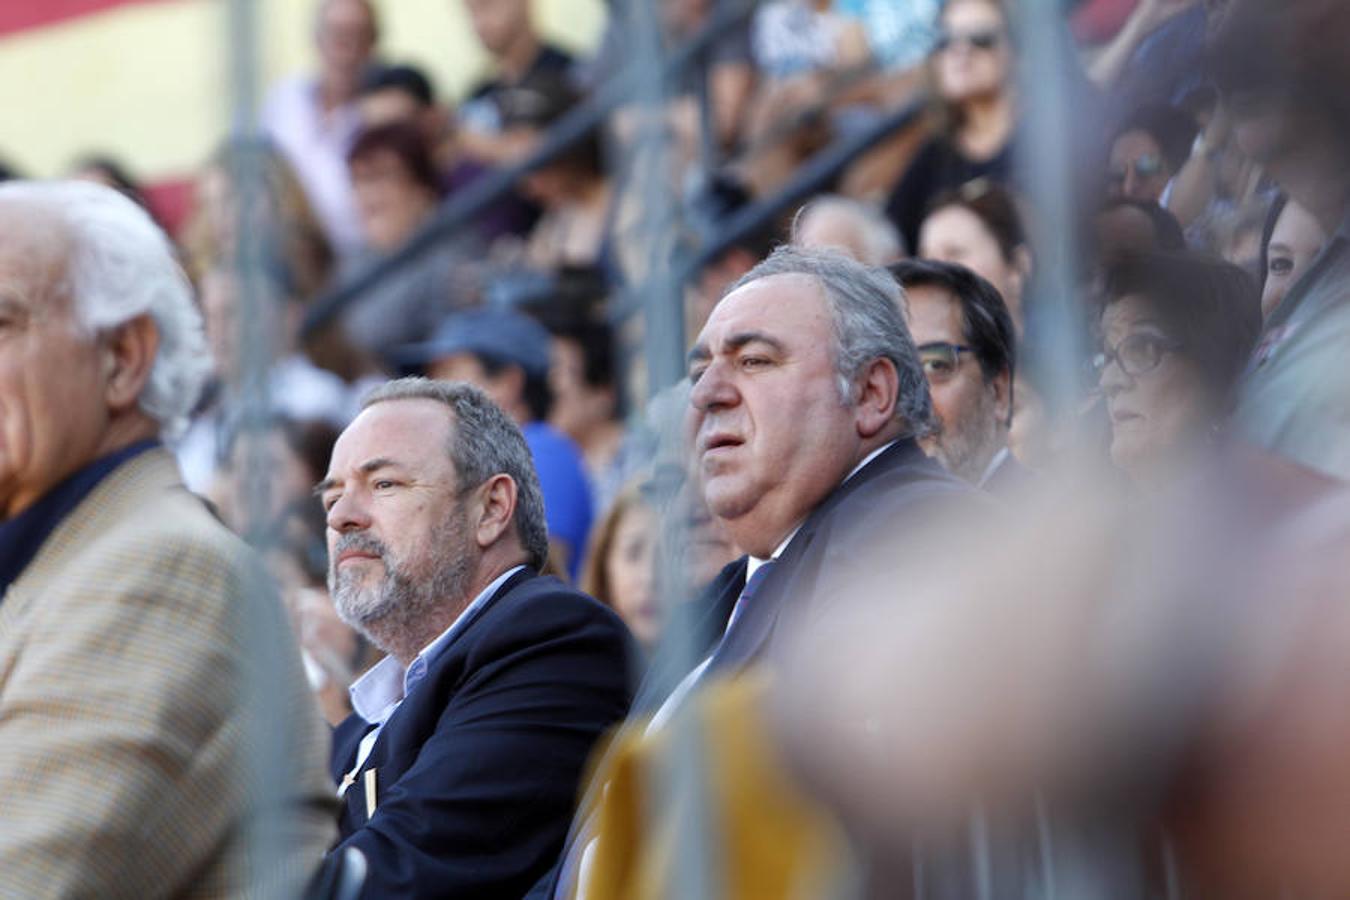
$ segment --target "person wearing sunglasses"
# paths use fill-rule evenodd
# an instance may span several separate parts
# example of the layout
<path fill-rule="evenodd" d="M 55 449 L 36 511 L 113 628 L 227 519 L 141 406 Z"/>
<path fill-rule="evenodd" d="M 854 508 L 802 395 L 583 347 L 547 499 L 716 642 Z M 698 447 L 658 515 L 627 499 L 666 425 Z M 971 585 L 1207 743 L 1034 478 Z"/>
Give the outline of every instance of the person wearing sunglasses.
<path fill-rule="evenodd" d="M 935 198 L 980 177 L 1007 185 L 1013 177 L 1012 150 L 1017 123 L 1014 77 L 1014 51 L 1004 4 L 998 0 L 951 0 L 944 5 L 938 22 L 939 34 L 928 66 L 934 95 L 941 109 L 940 128 L 918 151 L 887 202 L 887 214 L 900 230 L 907 246 L 918 246 L 920 224 Z"/>
<path fill-rule="evenodd" d="M 1247 362 L 1261 326 L 1260 299 L 1255 283 L 1237 266 L 1189 254 L 1152 253 L 1126 258 L 1111 266 L 1105 273 L 1099 351 L 1093 361 L 1110 422 L 1110 454 L 1112 462 L 1139 485 L 1159 485 L 1210 448 L 1233 406 L 1233 387 Z"/>
<path fill-rule="evenodd" d="M 1152 106 L 1142 108 L 1129 118 L 1119 131 L 1110 148 L 1107 195 L 1166 206 L 1165 197 L 1170 182 L 1188 158 L 1190 147 L 1195 138 L 1196 125 L 1186 114 L 1170 106 Z"/>
<path fill-rule="evenodd" d="M 888 267 L 905 291 L 905 321 L 914 339 L 940 425 L 938 433 L 922 440 L 921 447 L 957 477 L 996 494 L 1023 482 L 1024 469 L 1013 459 L 1008 447 L 1015 349 L 1014 326 L 1006 305 L 993 284 L 960 264 L 925 260 L 906 260 Z"/>

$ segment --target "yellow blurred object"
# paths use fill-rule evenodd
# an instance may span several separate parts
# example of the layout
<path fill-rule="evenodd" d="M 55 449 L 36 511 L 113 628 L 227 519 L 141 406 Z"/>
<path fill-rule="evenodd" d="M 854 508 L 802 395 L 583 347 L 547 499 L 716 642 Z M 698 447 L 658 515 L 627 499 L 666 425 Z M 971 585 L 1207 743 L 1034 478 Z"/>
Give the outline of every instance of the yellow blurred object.
<path fill-rule="evenodd" d="M 585 819 L 598 822 L 593 862 L 584 877 L 586 900 L 655 900 L 670 896 L 679 822 L 694 798 L 681 794 L 677 808 L 659 808 L 659 781 L 670 773 L 677 729 L 696 727 L 700 755 L 698 768 L 708 821 L 701 837 L 709 843 L 713 897 L 729 900 L 782 900 L 830 896 L 832 886 L 848 874 L 849 855 L 843 834 L 830 816 L 805 797 L 786 770 L 770 740 L 760 706 L 769 681 L 761 675 L 751 674 L 702 687 L 667 725 L 648 735 L 645 722 L 629 726 L 617 735 L 597 776 L 605 786 L 598 806 L 584 811 Z"/>

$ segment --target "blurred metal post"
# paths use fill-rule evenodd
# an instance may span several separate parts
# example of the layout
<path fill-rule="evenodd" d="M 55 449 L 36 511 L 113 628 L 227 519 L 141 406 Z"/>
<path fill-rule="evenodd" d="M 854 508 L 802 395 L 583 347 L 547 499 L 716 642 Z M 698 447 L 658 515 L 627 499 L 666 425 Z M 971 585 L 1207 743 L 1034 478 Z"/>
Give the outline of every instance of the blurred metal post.
<path fill-rule="evenodd" d="M 1070 128 L 1070 112 L 1074 101 L 1067 78 L 1078 64 L 1071 54 L 1062 0 L 1025 0 L 1013 6 L 1020 49 L 1020 96 L 1024 105 L 1024 123 L 1018 149 L 1030 204 L 1037 214 L 1036 302 L 1044 327 L 1047 382 L 1058 395 L 1047 397 L 1053 408 L 1063 408 L 1077 385 L 1078 360 L 1084 358 L 1080 343 L 1083 332 L 1078 292 L 1082 283 L 1074 188 L 1082 164 L 1074 150 L 1084 142 Z"/>
<path fill-rule="evenodd" d="M 642 207 L 636 245 L 648 249 L 640 289 L 644 314 L 643 339 L 650 395 L 679 383 L 685 375 L 682 285 L 671 270 L 678 238 L 677 184 L 666 112 L 672 83 L 683 73 L 667 71 L 665 40 L 657 0 L 630 0 L 614 6 L 615 15 L 623 16 L 629 53 L 624 70 L 625 81 L 631 79 L 639 122 L 628 162 Z M 672 878 L 667 895 L 675 900 L 695 900 L 722 895 L 720 868 L 713 852 L 720 842 L 707 809 L 703 739 L 694 716 L 678 716 L 671 722 L 672 749 L 668 766 L 652 774 L 653 817 L 677 810 Z M 663 531 L 657 588 L 667 610 L 683 602 L 688 593 L 688 581 L 678 563 L 685 519 L 681 517 L 678 491 L 655 498 L 664 522 L 680 524 Z M 697 665 L 695 636 L 685 617 L 672 616 L 666 639 L 671 665 L 667 671 L 652 674 L 669 682 L 674 671 L 688 672 Z M 685 65 L 699 65 L 704 55 L 697 53 L 685 59 Z"/>
<path fill-rule="evenodd" d="M 257 0 L 231 0 L 228 4 L 228 62 L 232 137 L 246 146 L 230 176 L 237 202 L 237 246 L 233 266 L 237 286 L 238 352 L 236 383 L 225 388 L 233 394 L 240 414 L 234 462 L 241 479 L 245 539 L 257 550 L 264 550 L 271 539 L 271 472 L 275 469 L 267 441 L 270 420 L 269 371 L 275 354 L 277 305 L 264 271 L 269 203 L 257 123 L 259 87 Z M 290 671 L 267 653 L 248 655 L 240 686 L 247 730 L 240 789 L 247 793 L 249 833 L 243 836 L 248 847 L 250 895 L 282 897 L 285 886 L 277 880 L 284 869 L 286 827 L 284 801 L 290 787 L 286 782 L 294 752 L 287 740 L 288 728 L 276 699 L 278 686 Z M 255 574 L 247 588 L 258 593 L 239 613 L 240 641 L 245 649 L 269 647 L 275 636 L 258 633 L 272 626 L 273 618 L 248 614 L 254 607 L 271 601 L 271 581 L 259 557 Z"/>

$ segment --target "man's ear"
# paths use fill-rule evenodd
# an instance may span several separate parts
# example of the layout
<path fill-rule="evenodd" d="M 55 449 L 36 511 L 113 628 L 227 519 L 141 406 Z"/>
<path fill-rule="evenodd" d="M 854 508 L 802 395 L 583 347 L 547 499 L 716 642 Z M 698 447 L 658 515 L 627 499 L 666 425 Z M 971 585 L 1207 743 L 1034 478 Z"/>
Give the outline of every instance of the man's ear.
<path fill-rule="evenodd" d="M 1012 380 L 1006 369 L 992 379 L 989 384 L 994 393 L 994 409 L 996 421 L 1003 426 L 1010 426 L 1013 406 L 1012 397 Z"/>
<path fill-rule="evenodd" d="M 885 358 L 878 358 L 868 365 L 855 387 L 858 394 L 856 417 L 859 436 L 865 439 L 872 438 L 889 426 L 895 419 L 896 408 L 899 398 L 899 382 L 898 373 L 893 362 Z"/>
<path fill-rule="evenodd" d="M 101 338 L 104 354 L 105 398 L 109 408 L 116 412 L 124 412 L 136 406 L 148 380 L 156 358 L 159 342 L 158 329 L 149 313 L 138 316 L 106 332 Z"/>
<path fill-rule="evenodd" d="M 513 527 L 517 498 L 517 486 L 513 478 L 502 472 L 490 478 L 478 488 L 479 506 L 475 532 L 475 539 L 480 549 L 486 549 L 496 543 Z"/>

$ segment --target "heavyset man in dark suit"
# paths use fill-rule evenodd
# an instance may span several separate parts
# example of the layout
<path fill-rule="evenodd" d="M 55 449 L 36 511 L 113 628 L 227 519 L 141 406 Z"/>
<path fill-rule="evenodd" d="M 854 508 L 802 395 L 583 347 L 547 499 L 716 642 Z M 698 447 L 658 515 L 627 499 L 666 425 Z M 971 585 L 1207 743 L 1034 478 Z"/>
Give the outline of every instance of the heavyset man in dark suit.
<path fill-rule="evenodd" d="M 537 575 L 547 556 L 547 536 L 539 484 L 521 431 L 478 389 L 462 383 L 404 379 L 377 388 L 335 446 L 328 476 L 319 486 L 328 521 L 331 592 L 340 615 L 391 654 L 351 687 L 354 714 L 336 730 L 332 764 L 343 801 L 337 857 L 354 847 L 367 858 L 366 896 L 446 896 L 518 898 L 550 867 L 561 848 L 585 761 L 600 734 L 626 713 L 629 702 L 628 634 L 612 611 L 554 579 Z"/>
<path fill-rule="evenodd" d="M 886 273 L 835 254 L 781 248 L 742 279 L 718 305 L 689 353 L 691 444 L 709 507 L 749 556 L 719 579 L 735 597 L 724 636 L 708 661 L 709 669 L 735 669 L 763 655 L 783 613 L 828 597 L 830 585 L 873 552 L 894 544 L 902 530 L 923 524 L 919 508 L 968 492 L 921 452 L 916 441 L 934 432 L 934 414 L 924 373 L 913 342 L 900 317 L 901 291 Z"/>
<path fill-rule="evenodd" d="M 710 629 L 718 636 L 710 653 L 670 692 L 644 685 L 638 705 L 653 718 L 647 732 L 654 734 L 706 681 L 766 662 L 787 620 L 828 613 L 829 602 L 860 569 L 875 568 L 912 529 L 923 529 L 955 501 L 958 505 L 974 492 L 923 454 L 916 441 L 935 427 L 924 369 L 901 317 L 902 291 L 887 271 L 867 267 L 838 254 L 781 248 L 745 276 L 717 305 L 689 354 L 690 400 L 687 428 L 708 507 L 748 556 L 728 566 L 710 589 L 717 595 L 708 615 Z M 530 897 L 595 895 L 590 860 L 605 859 L 599 814 L 578 823 L 552 885 L 539 885 Z M 588 789 L 593 802 L 605 791 L 598 782 Z"/>

